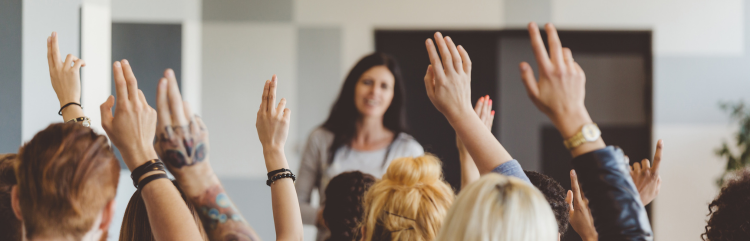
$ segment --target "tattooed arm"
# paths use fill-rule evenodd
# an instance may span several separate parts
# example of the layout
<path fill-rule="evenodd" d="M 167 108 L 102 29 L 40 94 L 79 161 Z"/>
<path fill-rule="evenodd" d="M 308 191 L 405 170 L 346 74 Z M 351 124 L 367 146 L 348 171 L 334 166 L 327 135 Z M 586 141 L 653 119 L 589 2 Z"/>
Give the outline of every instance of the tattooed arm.
<path fill-rule="evenodd" d="M 268 172 L 282 168 L 289 168 L 284 152 L 284 148 L 288 132 L 291 112 L 289 109 L 285 108 L 286 101 L 283 97 L 277 106 L 274 106 L 276 98 L 277 77 L 274 75 L 270 81 L 266 81 L 262 97 L 262 101 L 257 115 L 256 124 L 259 138 L 263 146 L 263 151 Z M 277 240 L 302 240 L 303 233 L 301 215 L 293 181 L 289 178 L 283 178 L 271 183 L 273 213 Z"/>
<path fill-rule="evenodd" d="M 154 145 L 160 158 L 164 161 L 170 171 L 175 177 L 182 190 L 194 205 L 206 232 L 210 240 L 260 240 L 255 232 L 246 221 L 229 198 L 218 178 L 213 171 L 209 163 L 209 150 L 208 131 L 205 125 L 199 117 L 193 115 L 188 105 L 182 99 L 173 70 L 167 69 L 158 86 L 157 99 L 158 118 L 157 133 L 157 140 Z"/>
<path fill-rule="evenodd" d="M 148 105 L 142 91 L 138 89 L 136 79 L 128 62 L 124 60 L 120 62 L 114 62 L 113 71 L 117 97 L 117 105 L 113 117 L 111 109 L 115 103 L 115 99 L 111 95 L 101 107 L 102 126 L 115 146 L 120 150 L 124 162 L 131 171 L 148 161 L 156 158 L 157 154 L 152 145 L 154 138 L 157 119 L 156 111 Z M 201 236 L 197 226 L 190 216 L 190 212 L 175 186 L 164 178 L 152 182 L 142 188 L 142 195 L 148 214 L 150 226 L 156 240 L 199 240 Z M 148 175 L 156 174 L 151 171 Z"/>

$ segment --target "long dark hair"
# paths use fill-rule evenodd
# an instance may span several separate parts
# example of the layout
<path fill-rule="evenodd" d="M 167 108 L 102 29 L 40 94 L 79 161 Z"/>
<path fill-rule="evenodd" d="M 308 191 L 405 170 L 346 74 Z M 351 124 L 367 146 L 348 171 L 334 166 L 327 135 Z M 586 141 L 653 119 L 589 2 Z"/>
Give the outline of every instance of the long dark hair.
<path fill-rule="evenodd" d="M 394 86 L 394 94 L 390 105 L 386 111 L 383 118 L 383 126 L 395 134 L 394 139 L 400 133 L 406 131 L 405 105 L 405 89 L 403 83 L 403 78 L 396 59 L 387 54 L 376 52 L 362 58 L 353 68 L 349 73 L 346 78 L 340 93 L 332 109 L 328 118 L 322 126 L 334 134 L 334 140 L 329 149 L 329 162 L 330 164 L 337 149 L 348 144 L 356 135 L 356 122 L 360 118 L 360 114 L 354 102 L 355 88 L 362 74 L 373 67 L 378 66 L 386 66 L 393 75 L 395 79 Z"/>

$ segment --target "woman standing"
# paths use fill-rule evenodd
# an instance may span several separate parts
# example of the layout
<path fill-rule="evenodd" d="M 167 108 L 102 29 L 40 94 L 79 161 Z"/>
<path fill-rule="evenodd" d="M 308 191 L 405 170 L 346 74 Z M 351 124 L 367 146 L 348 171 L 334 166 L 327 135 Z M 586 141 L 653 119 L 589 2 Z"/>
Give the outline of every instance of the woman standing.
<path fill-rule="evenodd" d="M 405 92 L 400 70 L 394 58 L 382 53 L 374 53 L 361 59 L 349 73 L 328 118 L 325 123 L 310 134 L 303 153 L 296 188 L 299 200 L 304 224 L 315 224 L 318 228 L 317 240 L 323 240 L 328 234 L 321 214 L 322 208 L 311 207 L 311 193 L 317 188 L 321 203 L 325 202 L 325 188 L 331 178 L 343 172 L 356 170 L 380 178 L 385 172 L 392 159 L 403 157 L 414 157 L 423 155 L 424 151 L 420 144 L 411 136 L 405 133 Z"/>

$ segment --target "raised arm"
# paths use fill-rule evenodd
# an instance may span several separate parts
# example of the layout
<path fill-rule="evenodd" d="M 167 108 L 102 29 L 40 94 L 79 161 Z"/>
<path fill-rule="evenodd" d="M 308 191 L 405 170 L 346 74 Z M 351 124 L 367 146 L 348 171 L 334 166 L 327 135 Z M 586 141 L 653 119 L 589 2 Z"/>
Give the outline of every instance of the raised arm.
<path fill-rule="evenodd" d="M 199 116 L 193 114 L 189 106 L 182 99 L 175 75 L 171 68 L 164 71 L 164 77 L 160 79 L 157 89 L 157 106 L 158 112 L 157 139 L 154 146 L 159 156 L 165 163 L 190 201 L 196 208 L 205 230 L 210 240 L 261 240 L 246 221 L 230 199 L 219 180 L 209 164 L 210 152 L 207 128 Z"/>
<path fill-rule="evenodd" d="M 268 172 L 289 168 L 284 152 L 284 148 L 288 133 L 290 120 L 291 111 L 285 107 L 286 101 L 283 97 L 277 106 L 274 106 L 276 99 L 277 77 L 274 75 L 270 81 L 266 81 L 263 92 L 261 104 L 257 115 L 256 126 L 259 138 L 263 146 L 263 153 L 265 158 L 265 162 Z M 297 241 L 302 240 L 303 236 L 302 223 L 299 205 L 294 186 L 293 180 L 289 178 L 282 178 L 275 181 L 271 184 L 272 202 L 276 235 L 277 240 L 293 240 Z"/>
<path fill-rule="evenodd" d="M 459 151 L 459 155 L 461 167 L 461 188 L 463 188 L 470 183 L 479 179 L 480 175 L 479 171 L 473 159 L 457 134 L 457 147 Z M 474 108 L 475 112 L 480 118 L 486 127 L 491 130 L 494 119 L 495 112 L 492 108 L 492 100 L 487 96 L 479 98 Z"/>
<path fill-rule="evenodd" d="M 68 54 L 63 62 L 60 57 L 57 32 L 53 32 L 47 39 L 47 54 L 50 77 L 53 88 L 57 95 L 59 102 L 61 108 L 70 103 L 76 103 L 79 105 L 71 104 L 62 110 L 63 121 L 69 121 L 79 117 L 85 117 L 80 103 L 81 95 L 80 68 L 85 66 L 85 62 L 72 54 Z"/>
<path fill-rule="evenodd" d="M 111 96 L 101 105 L 102 125 L 112 142 L 121 152 L 123 160 L 131 171 L 150 160 L 157 159 L 157 154 L 153 147 L 153 142 L 156 128 L 157 116 L 156 111 L 148 105 L 142 91 L 138 89 L 137 81 L 127 60 L 114 62 L 113 69 L 117 99 L 117 104 L 113 117 L 111 109 L 115 102 L 115 98 Z M 142 195 L 148 214 L 151 229 L 156 240 L 200 240 L 201 236 L 191 214 L 177 189 L 168 178 L 159 178 L 141 187 Z M 151 171 L 142 176 L 141 180 L 152 175 L 163 174 L 159 171 Z"/>
<path fill-rule="evenodd" d="M 596 138 L 571 146 L 570 153 L 574 157 L 572 162 L 584 196 L 589 200 L 589 205 L 596 229 L 602 240 L 652 240 L 653 236 L 648 218 L 635 186 L 627 170 L 622 151 L 614 147 L 606 147 L 604 141 L 595 134 Z M 530 23 L 528 28 L 539 71 L 539 82 L 535 78 L 534 73 L 528 63 L 524 62 L 520 64 L 523 80 L 529 97 L 539 109 L 549 117 L 564 139 L 572 139 L 584 130 L 585 125 L 592 127 L 593 122 L 584 104 L 586 79 L 583 70 L 574 60 L 571 50 L 562 46 L 556 30 L 552 24 L 546 25 L 549 48 L 549 56 L 540 35 L 538 26 L 534 23 Z"/>
<path fill-rule="evenodd" d="M 437 31 L 434 36 L 438 49 L 430 38 L 425 41 L 431 64 L 428 68 L 424 79 L 428 97 L 436 108 L 445 116 L 460 138 L 473 159 L 480 173 L 484 174 L 513 159 L 510 155 L 486 127 L 482 121 L 472 108 L 470 99 L 471 93 L 471 61 L 467 52 L 462 46 L 456 46 L 450 37 L 444 37 Z"/>

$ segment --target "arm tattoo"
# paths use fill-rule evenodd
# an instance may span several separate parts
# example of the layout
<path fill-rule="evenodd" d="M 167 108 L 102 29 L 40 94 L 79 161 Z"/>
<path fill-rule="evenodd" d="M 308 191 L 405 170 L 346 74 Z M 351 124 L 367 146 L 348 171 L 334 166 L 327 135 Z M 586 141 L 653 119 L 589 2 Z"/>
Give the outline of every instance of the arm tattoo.
<path fill-rule="evenodd" d="M 198 213 L 210 240 L 243 241 L 247 240 L 252 241 L 260 240 L 257 235 L 242 216 L 231 201 L 221 185 L 216 185 L 204 191 L 206 192 L 196 199 L 196 207 L 199 207 Z"/>

